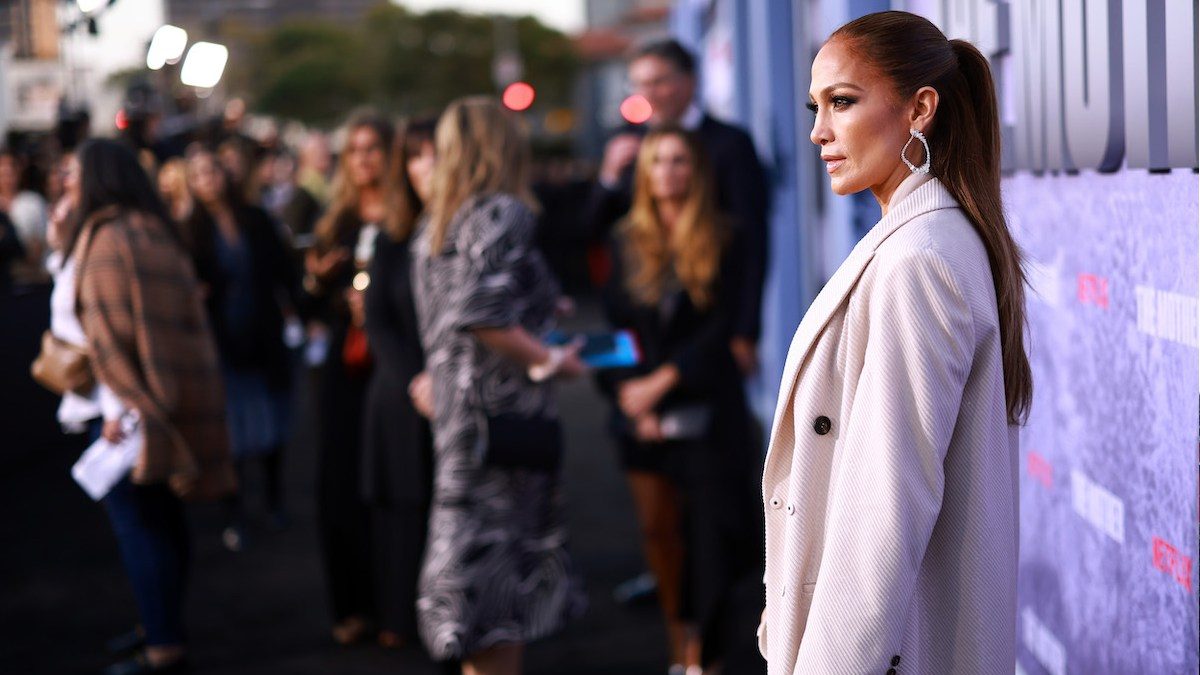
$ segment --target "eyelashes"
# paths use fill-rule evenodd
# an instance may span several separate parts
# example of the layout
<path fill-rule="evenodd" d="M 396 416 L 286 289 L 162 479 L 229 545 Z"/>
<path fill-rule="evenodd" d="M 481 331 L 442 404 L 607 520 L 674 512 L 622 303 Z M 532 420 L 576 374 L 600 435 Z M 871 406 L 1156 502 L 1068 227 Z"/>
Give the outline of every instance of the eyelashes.
<path fill-rule="evenodd" d="M 845 96 L 835 96 L 830 99 L 834 110 L 839 111 L 844 110 L 858 101 L 857 99 Z M 805 107 L 815 114 L 818 110 L 818 106 L 815 102 L 809 101 Z"/>

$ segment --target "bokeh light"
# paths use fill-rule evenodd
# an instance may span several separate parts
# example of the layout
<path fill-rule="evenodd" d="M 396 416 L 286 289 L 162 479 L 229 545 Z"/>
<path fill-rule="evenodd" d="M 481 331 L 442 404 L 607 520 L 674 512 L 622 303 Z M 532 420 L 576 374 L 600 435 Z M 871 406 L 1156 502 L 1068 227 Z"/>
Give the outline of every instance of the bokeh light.
<path fill-rule="evenodd" d="M 643 96 L 639 94 L 635 94 L 626 98 L 620 105 L 620 113 L 625 120 L 633 124 L 642 124 L 649 120 L 652 115 L 652 107 L 648 100 Z"/>
<path fill-rule="evenodd" d="M 516 82 L 509 85 L 505 90 L 502 97 L 503 104 L 508 108 L 515 111 L 523 111 L 528 109 L 532 104 L 536 95 L 534 88 L 530 84 L 523 82 Z"/>

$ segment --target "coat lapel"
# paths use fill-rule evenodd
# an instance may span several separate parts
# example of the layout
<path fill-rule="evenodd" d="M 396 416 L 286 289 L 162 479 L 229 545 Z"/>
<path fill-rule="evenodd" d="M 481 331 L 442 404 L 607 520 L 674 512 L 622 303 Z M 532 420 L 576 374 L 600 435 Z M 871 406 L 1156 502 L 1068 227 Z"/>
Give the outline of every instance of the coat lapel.
<path fill-rule="evenodd" d="M 822 289 L 805 314 L 795 334 L 787 356 L 772 426 L 770 449 L 772 448 L 786 409 L 790 402 L 800 370 L 816 339 L 837 309 L 841 306 L 874 256 L 876 250 L 888 237 L 913 218 L 935 210 L 958 207 L 957 203 L 937 178 L 931 178 L 905 196 L 872 229 L 859 243 Z M 905 180 L 915 180 L 915 176 Z"/>

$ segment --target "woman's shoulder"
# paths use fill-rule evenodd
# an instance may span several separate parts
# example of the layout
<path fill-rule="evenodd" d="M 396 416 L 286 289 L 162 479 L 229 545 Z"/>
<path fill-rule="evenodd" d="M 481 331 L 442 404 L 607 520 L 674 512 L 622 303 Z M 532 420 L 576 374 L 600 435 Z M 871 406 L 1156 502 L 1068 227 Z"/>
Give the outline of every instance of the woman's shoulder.
<path fill-rule="evenodd" d="M 463 244 L 477 244 L 514 236 L 522 237 L 531 235 L 534 221 L 532 209 L 518 197 L 509 193 L 497 192 L 473 197 L 463 208 L 463 226 L 459 231 L 459 236 Z"/>

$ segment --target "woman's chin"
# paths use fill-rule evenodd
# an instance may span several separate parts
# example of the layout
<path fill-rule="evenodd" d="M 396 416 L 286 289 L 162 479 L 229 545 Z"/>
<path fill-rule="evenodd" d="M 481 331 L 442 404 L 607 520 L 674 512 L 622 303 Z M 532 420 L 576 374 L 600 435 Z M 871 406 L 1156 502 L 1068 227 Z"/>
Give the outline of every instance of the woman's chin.
<path fill-rule="evenodd" d="M 833 176 L 830 185 L 832 191 L 839 196 L 846 196 L 854 193 L 858 191 L 858 189 L 854 189 L 852 185 L 847 181 L 836 176 Z"/>

